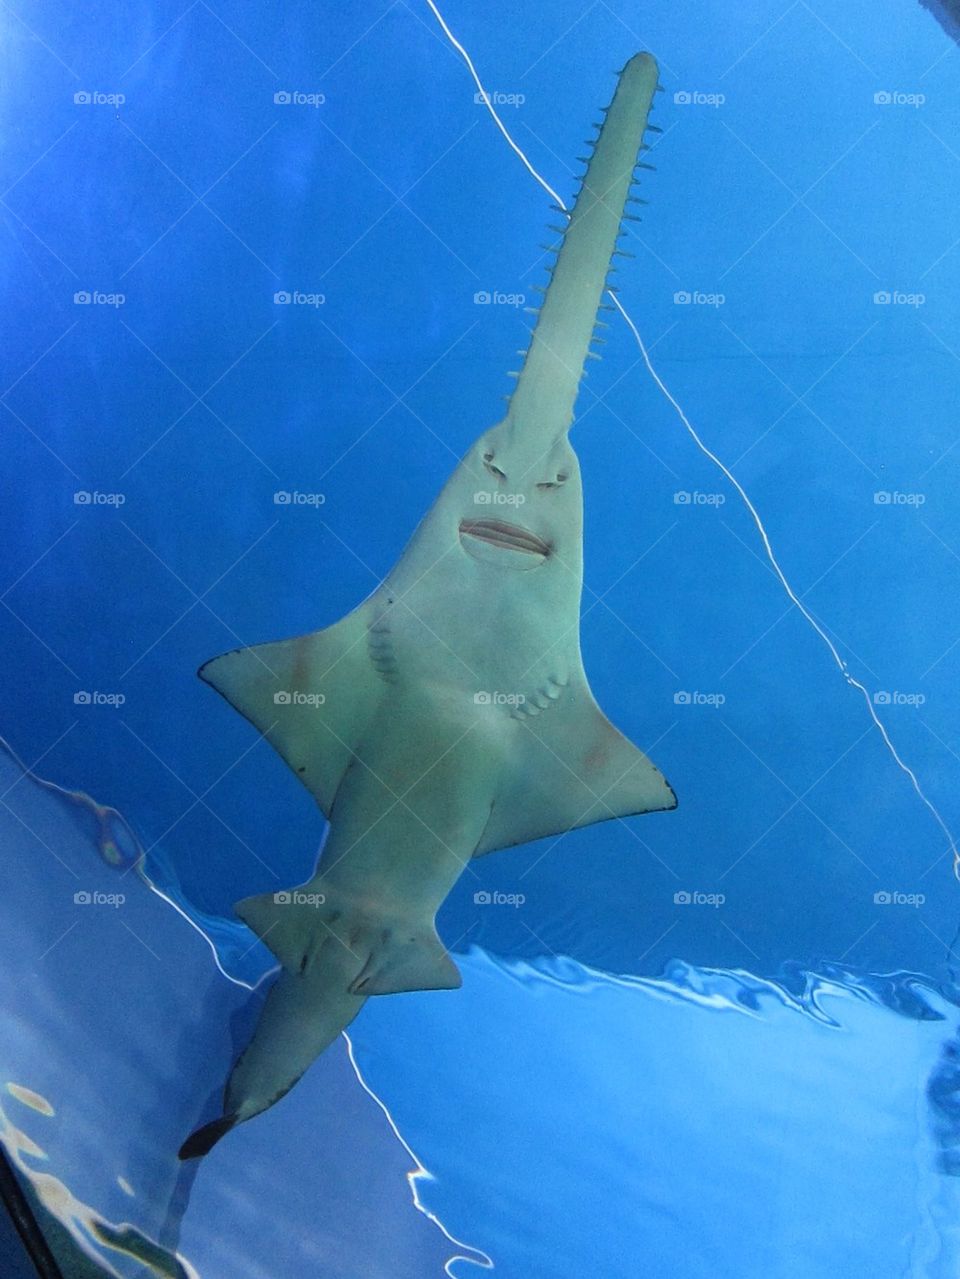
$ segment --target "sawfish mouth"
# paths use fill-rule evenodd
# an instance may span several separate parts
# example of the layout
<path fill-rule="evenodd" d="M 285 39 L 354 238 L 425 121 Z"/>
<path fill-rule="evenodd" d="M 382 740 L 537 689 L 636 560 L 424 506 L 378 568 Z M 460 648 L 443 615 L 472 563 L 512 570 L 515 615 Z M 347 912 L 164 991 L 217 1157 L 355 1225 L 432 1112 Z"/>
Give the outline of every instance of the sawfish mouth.
<path fill-rule="evenodd" d="M 474 558 L 487 562 L 505 563 L 517 568 L 528 569 L 541 564 L 550 554 L 552 549 L 550 545 L 530 530 L 520 525 L 498 520 L 465 519 L 460 522 L 459 529 L 461 543 L 466 551 Z"/>

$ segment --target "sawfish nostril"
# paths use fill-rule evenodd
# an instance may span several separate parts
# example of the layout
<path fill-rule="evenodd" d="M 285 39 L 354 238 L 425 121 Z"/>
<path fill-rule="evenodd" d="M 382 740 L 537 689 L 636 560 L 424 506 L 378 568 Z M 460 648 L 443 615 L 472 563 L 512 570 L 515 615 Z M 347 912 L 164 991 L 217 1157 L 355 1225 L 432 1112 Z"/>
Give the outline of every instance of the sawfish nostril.
<path fill-rule="evenodd" d="M 493 463 L 494 454 L 489 452 L 484 454 L 483 458 L 484 466 L 489 473 L 501 481 L 507 478 L 505 473 Z"/>

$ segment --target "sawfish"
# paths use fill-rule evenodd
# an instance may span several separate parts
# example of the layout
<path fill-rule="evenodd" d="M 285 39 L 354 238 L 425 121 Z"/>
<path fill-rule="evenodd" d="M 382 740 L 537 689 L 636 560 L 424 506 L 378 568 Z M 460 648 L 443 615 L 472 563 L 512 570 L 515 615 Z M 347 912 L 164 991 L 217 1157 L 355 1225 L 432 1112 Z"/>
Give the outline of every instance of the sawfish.
<path fill-rule="evenodd" d="M 385 581 L 337 624 L 306 635 L 236 650 L 207 662 L 198 672 L 272 744 L 317 802 L 330 825 L 316 873 L 302 886 L 241 900 L 234 911 L 273 953 L 281 966 L 251 1039 L 226 1082 L 222 1116 L 195 1131 L 180 1148 L 181 1159 L 204 1155 L 229 1129 L 274 1105 L 355 1017 L 369 996 L 459 987 L 461 975 L 436 932 L 435 915 L 473 857 L 613 818 L 672 809 L 677 800 L 663 773 L 603 715 L 591 692 L 581 658 L 582 494 L 578 462 L 568 438 L 581 378 L 600 324 L 597 315 L 629 206 L 646 204 L 633 190 L 647 164 L 639 158 L 659 76 L 655 59 L 643 52 L 628 60 L 602 118 L 571 213 L 560 208 L 555 258 L 505 416 L 471 445 Z"/>

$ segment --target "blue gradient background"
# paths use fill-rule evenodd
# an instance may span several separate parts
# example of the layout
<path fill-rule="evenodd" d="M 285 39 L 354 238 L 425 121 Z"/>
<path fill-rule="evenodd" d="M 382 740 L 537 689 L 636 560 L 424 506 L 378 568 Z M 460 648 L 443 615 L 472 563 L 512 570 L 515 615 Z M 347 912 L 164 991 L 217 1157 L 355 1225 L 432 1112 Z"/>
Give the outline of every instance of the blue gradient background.
<path fill-rule="evenodd" d="M 389 569 L 465 446 L 499 415 L 526 319 L 513 307 L 475 305 L 477 290 L 533 293 L 550 203 L 474 99 L 475 86 L 426 5 L 293 6 L 278 13 L 195 5 L 53 6 L 4 14 L 3 304 L 4 577 L 0 627 L 6 671 L 2 732 L 29 766 L 117 806 L 202 910 L 227 915 L 234 899 L 306 879 L 323 832 L 315 807 L 281 762 L 193 672 L 211 654 L 328 625 L 351 609 Z M 704 5 L 558 4 L 524 9 L 494 3 L 443 11 L 490 90 L 526 96 L 502 118 L 536 169 L 568 201 L 589 127 L 627 56 L 645 46 L 661 60 L 658 143 L 640 193 L 650 201 L 617 287 L 671 393 L 751 495 L 791 584 L 869 690 L 923 695 L 923 705 L 877 705 L 894 743 L 950 826 L 957 818 L 960 532 L 957 398 L 960 312 L 958 52 L 928 12 L 913 2 Z M 600 706 L 662 767 L 681 799 L 677 812 L 605 825 L 486 858 L 456 887 L 439 920 L 446 941 L 513 960 L 565 957 L 606 973 L 656 976 L 671 962 L 737 968 L 802 986 L 803 972 L 831 962 L 861 974 L 910 970 L 942 985 L 959 902 L 945 839 L 816 636 L 771 573 L 751 518 L 728 483 L 697 449 L 649 375 L 626 325 L 615 321 L 577 404 L 586 503 L 584 661 Z M 124 693 L 123 708 L 74 706 L 78 689 Z M 276 506 L 278 489 L 324 493 L 321 509 Z M 274 305 L 279 289 L 324 292 L 322 308 Z M 123 307 L 73 305 L 76 290 L 125 293 Z M 676 891 L 723 893 L 722 909 L 676 906 Z M 124 494 L 122 508 L 75 505 L 76 490 Z M 477 906 L 475 892 L 523 893 L 521 909 Z M 325 94 L 323 107 L 273 104 L 278 90 Z M 723 707 L 676 705 L 679 690 L 723 694 Z M 877 891 L 924 895 L 922 908 L 875 905 Z M 78 90 L 125 94 L 123 106 L 73 104 Z M 675 304 L 680 290 L 724 294 L 722 307 Z M 924 294 L 923 306 L 874 304 L 879 290 Z M 875 104 L 878 91 L 925 95 L 922 107 Z M 675 101 L 684 90 L 726 96 L 719 108 Z M 876 504 L 876 492 L 922 494 L 923 505 Z M 723 495 L 723 504 L 676 504 L 678 491 Z M 602 1073 L 604 1042 L 588 1046 Z"/>

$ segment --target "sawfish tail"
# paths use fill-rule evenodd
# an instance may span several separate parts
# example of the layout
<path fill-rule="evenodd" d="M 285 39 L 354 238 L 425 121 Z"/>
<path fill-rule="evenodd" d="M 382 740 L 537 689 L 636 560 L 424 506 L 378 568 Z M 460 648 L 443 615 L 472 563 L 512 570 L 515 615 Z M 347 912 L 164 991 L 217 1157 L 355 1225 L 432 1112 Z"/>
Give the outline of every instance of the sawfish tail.
<path fill-rule="evenodd" d="M 366 998 L 348 993 L 347 984 L 353 964 L 336 960 L 332 955 L 327 957 L 325 981 L 319 983 L 282 971 L 267 996 L 252 1039 L 234 1067 L 225 1090 L 223 1115 L 193 1132 L 179 1149 L 180 1160 L 202 1157 L 233 1128 L 272 1107 L 292 1089 L 312 1063 L 354 1019 Z"/>
<path fill-rule="evenodd" d="M 355 1018 L 369 995 L 421 989 L 455 988 L 461 984 L 461 977 L 430 922 L 393 918 L 351 905 L 339 894 L 293 889 L 284 892 L 253 897 L 238 903 L 235 910 L 281 961 L 282 970 L 266 999 L 250 1043 L 233 1068 L 225 1090 L 223 1115 L 193 1132 L 179 1150 L 181 1160 L 202 1157 L 235 1126 L 270 1108 L 292 1089 L 312 1063 Z"/>
<path fill-rule="evenodd" d="M 207 1154 L 218 1141 L 235 1126 L 239 1118 L 233 1114 L 224 1116 L 205 1125 L 191 1134 L 182 1145 L 178 1153 L 178 1158 L 183 1161 L 201 1157 Z"/>

